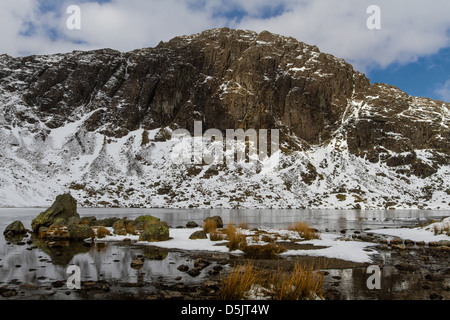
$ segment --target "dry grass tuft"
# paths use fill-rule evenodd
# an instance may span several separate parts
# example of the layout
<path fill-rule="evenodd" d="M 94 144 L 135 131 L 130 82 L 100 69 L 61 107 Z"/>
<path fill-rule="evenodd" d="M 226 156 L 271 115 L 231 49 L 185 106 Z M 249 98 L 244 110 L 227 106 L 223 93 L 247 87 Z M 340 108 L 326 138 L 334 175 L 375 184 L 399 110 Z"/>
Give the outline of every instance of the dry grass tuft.
<path fill-rule="evenodd" d="M 220 241 L 225 240 L 227 236 L 223 233 L 219 231 L 215 230 L 210 233 L 210 240 L 213 241 Z"/>
<path fill-rule="evenodd" d="M 203 225 L 203 231 L 208 234 L 209 233 L 216 231 L 217 227 L 217 222 L 211 219 L 206 219 L 206 220 Z"/>
<path fill-rule="evenodd" d="M 308 224 L 304 222 L 297 222 L 297 223 L 290 225 L 288 229 L 291 231 L 296 231 L 303 238 L 307 240 L 314 239 L 318 239 L 320 238 L 320 234 L 315 231 L 317 230 L 310 228 Z"/>
<path fill-rule="evenodd" d="M 231 271 L 221 282 L 219 298 L 225 300 L 240 300 L 245 299 L 248 292 L 254 284 L 259 284 L 262 280 L 260 272 L 255 272 L 253 265 L 253 262 L 249 262 L 235 266 Z"/>
<path fill-rule="evenodd" d="M 323 279 L 324 275 L 322 272 L 314 270 L 313 266 L 306 267 L 296 263 L 291 272 L 281 270 L 270 272 L 261 269 L 255 268 L 253 262 L 247 260 L 247 263 L 238 265 L 232 268 L 231 272 L 224 278 L 221 279 L 219 298 L 226 300 L 234 300 L 251 299 L 255 288 L 260 288 L 258 292 L 263 293 L 265 299 L 280 300 L 311 300 L 323 298 Z"/>
<path fill-rule="evenodd" d="M 272 299 L 275 300 L 310 300 L 321 299 L 323 296 L 323 282 L 324 274 L 316 271 L 311 267 L 305 267 L 295 263 L 294 269 L 290 272 L 277 271 L 278 272 L 269 276 L 268 282 L 270 283 Z"/>
<path fill-rule="evenodd" d="M 261 258 L 267 257 L 268 258 L 278 255 L 278 254 L 286 251 L 287 249 L 283 246 L 273 243 L 268 243 L 270 244 L 262 245 L 248 245 L 244 247 L 243 246 L 241 250 L 246 254 L 246 257 Z"/>
<path fill-rule="evenodd" d="M 248 223 L 246 222 L 241 222 L 238 224 L 238 228 L 243 229 L 247 229 L 245 230 L 249 229 Z"/>
<path fill-rule="evenodd" d="M 240 231 L 241 230 L 236 228 L 232 222 L 229 222 L 229 223 L 224 231 L 229 241 L 227 245 L 230 251 L 239 250 L 237 249 L 243 250 L 247 245 L 246 236 Z"/>
<path fill-rule="evenodd" d="M 109 230 L 104 227 L 101 226 L 96 228 L 96 235 L 98 239 L 106 238 L 104 237 L 106 236 L 110 236 L 111 234 Z"/>

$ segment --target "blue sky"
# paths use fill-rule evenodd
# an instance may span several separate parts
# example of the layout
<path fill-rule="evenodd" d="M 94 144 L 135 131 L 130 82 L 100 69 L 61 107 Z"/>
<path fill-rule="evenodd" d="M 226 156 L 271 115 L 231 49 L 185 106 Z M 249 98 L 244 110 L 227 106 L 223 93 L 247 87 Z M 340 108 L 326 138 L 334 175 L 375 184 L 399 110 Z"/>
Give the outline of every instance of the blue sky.
<path fill-rule="evenodd" d="M 450 9 L 450 0 L 433 0 L 433 5 L 420 0 L 339 0 L 248 0 L 244 1 L 230 0 L 95 0 L 1 0 L 0 8 L 0 52 L 15 56 L 87 50 L 107 47 L 123 51 L 155 46 L 161 41 L 166 41 L 178 35 L 190 34 L 213 28 L 225 26 L 238 29 L 249 29 L 259 32 L 265 30 L 294 38 L 307 43 L 317 45 L 322 52 L 330 53 L 353 64 L 356 69 L 364 73 L 373 82 L 382 82 L 394 85 L 411 95 L 428 97 L 450 102 L 450 20 L 448 16 Z M 80 6 L 81 30 L 69 30 L 65 24 L 69 16 L 65 10 L 71 5 Z M 366 8 L 375 3 L 380 9 L 381 30 L 369 30 L 365 22 L 371 17 Z"/>

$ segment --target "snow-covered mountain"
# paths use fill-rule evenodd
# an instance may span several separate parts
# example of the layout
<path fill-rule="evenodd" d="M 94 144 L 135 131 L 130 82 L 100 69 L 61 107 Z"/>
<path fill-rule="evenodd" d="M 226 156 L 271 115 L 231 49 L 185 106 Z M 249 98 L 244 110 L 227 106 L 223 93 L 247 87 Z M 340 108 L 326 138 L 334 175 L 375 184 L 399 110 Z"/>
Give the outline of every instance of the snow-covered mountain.
<path fill-rule="evenodd" d="M 450 104 L 424 98 L 412 97 L 394 87 L 384 84 L 373 84 L 349 64 L 295 39 L 264 32 L 260 33 L 222 28 L 188 36 L 178 37 L 157 46 L 125 53 L 107 49 L 96 51 L 14 58 L 0 54 L 0 206 L 47 206 L 58 194 L 70 191 L 81 206 L 172 207 L 331 208 L 450 208 Z M 280 133 L 279 161 L 243 162 L 232 165 L 181 163 L 174 161 L 174 152 L 180 149 L 180 139 L 171 139 L 172 130 L 183 128 L 194 134 L 194 121 L 202 121 L 202 129 L 219 129 L 225 134 L 226 129 L 278 129 Z"/>

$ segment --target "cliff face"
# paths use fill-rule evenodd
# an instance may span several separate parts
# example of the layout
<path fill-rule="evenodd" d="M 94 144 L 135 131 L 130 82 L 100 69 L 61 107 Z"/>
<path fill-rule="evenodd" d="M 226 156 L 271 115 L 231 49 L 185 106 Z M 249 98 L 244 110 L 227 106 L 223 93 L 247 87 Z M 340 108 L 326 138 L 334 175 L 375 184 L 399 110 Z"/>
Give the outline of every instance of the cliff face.
<path fill-rule="evenodd" d="M 17 58 L 0 55 L 0 153 L 1 170 L 0 205 L 45 205 L 56 194 L 68 189 L 77 194 L 85 205 L 155 206 L 338 207 L 423 207 L 450 208 L 450 129 L 450 105 L 439 101 L 409 96 L 395 87 L 383 84 L 371 84 L 367 78 L 345 62 L 297 40 L 265 32 L 257 33 L 224 28 L 176 38 L 155 47 L 123 53 L 107 49 L 97 51 Z M 169 139 L 171 130 L 182 128 L 194 132 L 194 121 L 202 121 L 203 129 L 279 129 L 281 148 L 280 165 L 261 172 L 261 167 L 243 164 L 232 167 L 209 165 L 175 165 L 169 159 L 176 142 Z"/>

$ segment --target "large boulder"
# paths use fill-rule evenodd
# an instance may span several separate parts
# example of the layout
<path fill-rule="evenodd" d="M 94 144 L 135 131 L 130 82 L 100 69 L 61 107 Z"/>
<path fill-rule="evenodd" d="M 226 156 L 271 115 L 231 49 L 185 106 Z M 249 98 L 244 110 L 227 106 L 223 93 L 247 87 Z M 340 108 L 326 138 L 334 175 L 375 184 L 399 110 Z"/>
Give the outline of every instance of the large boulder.
<path fill-rule="evenodd" d="M 31 226 L 34 232 L 38 232 L 40 227 L 50 227 L 52 224 L 57 223 L 68 225 L 68 224 L 81 219 L 77 211 L 77 203 L 75 199 L 69 194 L 64 194 L 56 197 L 56 199 L 50 208 L 45 211 L 40 213 L 36 218 L 32 220 Z"/>
<path fill-rule="evenodd" d="M 91 228 L 89 225 L 81 224 L 73 224 L 68 226 L 69 238 L 70 240 L 75 241 L 82 241 L 88 238 L 92 238 Z"/>
<path fill-rule="evenodd" d="M 8 225 L 5 229 L 3 234 L 6 235 L 14 236 L 15 235 L 22 235 L 26 233 L 27 233 L 27 231 L 21 221 L 14 221 L 14 222 Z"/>
<path fill-rule="evenodd" d="M 165 241 L 169 239 L 169 229 L 166 222 L 157 221 L 156 222 L 150 223 L 147 224 L 144 230 L 140 235 L 139 237 L 139 241 L 147 241 L 151 242 L 156 241 Z"/>
<path fill-rule="evenodd" d="M 160 219 L 156 217 L 149 215 L 144 215 L 137 217 L 132 223 L 133 227 L 137 230 L 145 230 L 145 229 L 148 224 L 159 223 L 160 221 Z"/>

